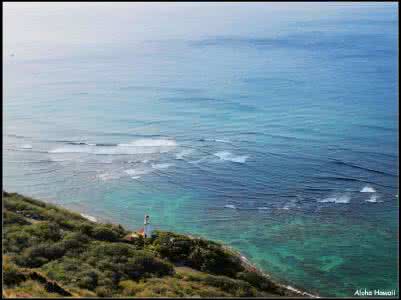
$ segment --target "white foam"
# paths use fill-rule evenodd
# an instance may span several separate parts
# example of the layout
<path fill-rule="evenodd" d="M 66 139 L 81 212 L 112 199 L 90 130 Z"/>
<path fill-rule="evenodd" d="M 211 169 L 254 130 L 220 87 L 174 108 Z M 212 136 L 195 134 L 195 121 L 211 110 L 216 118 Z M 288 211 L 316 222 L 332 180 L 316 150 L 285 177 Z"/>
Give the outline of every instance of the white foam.
<path fill-rule="evenodd" d="M 96 175 L 96 177 L 104 181 L 106 181 L 120 178 L 121 176 L 116 174 L 108 173 L 104 173 Z"/>
<path fill-rule="evenodd" d="M 234 205 L 230 205 L 228 204 L 224 206 L 225 208 L 236 209 L 236 206 Z"/>
<path fill-rule="evenodd" d="M 372 194 L 369 199 L 365 200 L 367 202 L 373 203 L 382 202 L 377 199 L 381 198 L 376 194 Z"/>
<path fill-rule="evenodd" d="M 364 186 L 360 191 L 360 192 L 365 193 L 373 193 L 377 191 L 372 187 L 368 185 L 366 186 Z"/>
<path fill-rule="evenodd" d="M 249 157 L 245 155 L 241 156 L 236 156 L 231 153 L 232 152 L 226 151 L 221 151 L 214 154 L 214 155 L 218 157 L 222 160 L 234 162 L 239 163 L 245 163 L 248 158 Z"/>
<path fill-rule="evenodd" d="M 86 153 L 90 154 L 111 155 L 137 154 L 158 153 L 164 153 L 170 151 L 176 147 L 176 143 L 174 140 L 164 139 L 139 139 L 126 144 L 118 144 L 114 146 L 105 146 L 92 144 L 76 145 L 65 145 L 61 147 L 54 149 L 50 150 L 49 153 Z"/>
<path fill-rule="evenodd" d="M 202 162 L 207 160 L 207 157 L 204 157 L 198 160 L 193 161 L 189 161 L 189 163 L 194 164 L 198 164 Z"/>
<path fill-rule="evenodd" d="M 32 149 L 32 145 L 29 144 L 25 144 L 20 147 L 23 149 Z"/>
<path fill-rule="evenodd" d="M 154 164 L 150 165 L 152 166 L 152 168 L 160 170 L 161 169 L 166 169 L 172 166 L 173 166 L 173 164 L 165 163 L 162 163 L 158 164 Z"/>
<path fill-rule="evenodd" d="M 145 175 L 151 173 L 155 170 L 159 170 L 166 169 L 172 166 L 173 166 L 173 164 L 165 163 L 161 163 L 157 164 L 151 164 L 151 168 L 149 167 L 143 166 L 143 167 L 128 169 L 124 170 L 125 173 L 131 176 L 132 179 L 138 179 L 143 175 Z"/>
<path fill-rule="evenodd" d="M 342 203 L 344 204 L 349 203 L 351 198 L 349 194 L 343 194 L 341 195 L 334 195 L 324 199 L 318 201 L 318 202 L 325 203 Z"/>
<path fill-rule="evenodd" d="M 64 158 L 60 158 L 50 157 L 50 161 L 55 162 L 63 162 L 70 161 L 70 159 Z"/>
<path fill-rule="evenodd" d="M 150 169 L 146 169 L 142 168 L 144 169 L 128 169 L 123 171 L 129 175 L 135 176 L 144 175 L 149 173 L 153 171 Z"/>
<path fill-rule="evenodd" d="M 93 222 L 97 222 L 97 219 L 95 217 L 82 213 L 81 212 L 81 216 L 87 219 L 88 220 L 92 221 Z"/>
<path fill-rule="evenodd" d="M 232 143 L 228 140 L 224 139 L 215 139 L 216 142 L 227 143 Z"/>
<path fill-rule="evenodd" d="M 118 144 L 119 146 L 138 147 L 176 147 L 177 145 L 175 141 L 170 139 L 139 139 L 131 142 L 127 144 Z"/>
<path fill-rule="evenodd" d="M 194 151 L 191 149 L 186 149 L 184 150 L 183 150 L 180 152 L 176 154 L 176 159 L 181 160 L 179 159 L 183 159 L 183 157 L 188 155 L 192 153 Z"/>
<path fill-rule="evenodd" d="M 291 201 L 287 203 L 281 208 L 278 209 L 281 209 L 286 210 L 290 210 L 291 208 L 295 208 L 297 207 L 296 202 L 297 201 Z"/>
<path fill-rule="evenodd" d="M 216 142 L 225 143 L 230 143 L 232 142 L 226 139 L 211 139 L 207 138 L 202 140 L 207 141 Z"/>
<path fill-rule="evenodd" d="M 268 210 L 268 207 L 259 207 L 256 209 L 261 210 Z"/>
<path fill-rule="evenodd" d="M 304 296 L 307 296 L 311 298 L 319 298 L 318 296 L 304 292 L 293 287 L 289 285 L 285 285 L 285 289 L 286 287 L 287 289 Z"/>

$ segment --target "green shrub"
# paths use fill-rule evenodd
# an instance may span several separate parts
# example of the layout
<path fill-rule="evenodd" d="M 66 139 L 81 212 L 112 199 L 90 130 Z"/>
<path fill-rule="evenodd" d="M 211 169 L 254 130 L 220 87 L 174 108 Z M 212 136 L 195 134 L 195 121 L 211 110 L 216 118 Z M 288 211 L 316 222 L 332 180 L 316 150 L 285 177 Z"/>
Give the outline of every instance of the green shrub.
<path fill-rule="evenodd" d="M 47 263 L 48 261 L 49 260 L 43 257 L 33 257 L 29 255 L 25 255 L 23 254 L 16 257 L 16 263 L 20 266 L 28 267 L 33 268 L 39 267 Z"/>
<path fill-rule="evenodd" d="M 227 252 L 222 246 L 217 243 L 200 239 L 192 239 L 186 236 L 167 232 L 157 232 L 152 244 L 146 247 L 159 254 L 162 258 L 166 258 L 171 261 L 184 264 L 201 271 L 208 272 L 219 275 L 235 276 L 236 273 L 242 271 L 243 267 L 240 260 L 232 254 Z"/>
<path fill-rule="evenodd" d="M 83 234 L 87 235 L 88 236 L 92 236 L 93 234 L 93 229 L 97 226 L 95 225 L 85 221 L 80 221 L 82 222 L 77 222 L 77 230 Z"/>
<path fill-rule="evenodd" d="M 94 290 L 99 283 L 104 277 L 103 274 L 94 268 L 84 262 L 78 257 L 65 257 L 51 262 L 42 267 L 42 268 L 50 279 L 55 280 L 64 284 L 75 284 L 83 288 L 90 289 Z"/>
<path fill-rule="evenodd" d="M 63 256 L 65 252 L 65 250 L 62 245 L 63 244 L 58 243 L 54 244 L 47 243 L 43 243 L 36 246 L 33 246 L 24 250 L 22 254 L 17 257 L 17 262 L 19 265 L 32 268 L 39 267 L 49 261 L 57 259 Z"/>
<path fill-rule="evenodd" d="M 28 233 L 39 238 L 43 241 L 56 241 L 61 240 L 62 236 L 60 228 L 57 224 L 50 222 L 40 222 L 42 223 L 37 223 L 27 227 L 26 230 Z"/>
<path fill-rule="evenodd" d="M 31 204 L 31 205 L 40 207 L 44 208 L 48 206 L 49 205 L 41 201 L 34 199 L 33 199 L 29 197 L 25 197 L 16 193 L 12 193 L 12 197 L 14 197 L 18 199 L 23 202 Z"/>
<path fill-rule="evenodd" d="M 76 229 L 77 221 L 75 215 L 74 215 L 54 206 L 50 206 L 49 208 L 43 210 L 42 215 L 45 219 L 51 221 L 64 229 L 68 230 L 72 230 Z"/>
<path fill-rule="evenodd" d="M 209 285 L 212 286 L 216 287 L 224 291 L 229 291 L 238 297 L 250 297 L 255 296 L 255 292 L 256 292 L 249 283 L 240 280 L 236 280 L 223 276 L 213 276 L 209 275 L 204 278 L 204 282 Z"/>
<path fill-rule="evenodd" d="M 5 210 L 3 213 L 3 224 L 5 225 L 14 224 L 25 225 L 29 225 L 30 223 L 22 216 L 11 211 Z"/>
<path fill-rule="evenodd" d="M 20 271 L 16 265 L 10 262 L 5 260 L 3 263 L 3 283 L 7 286 L 12 286 L 16 285 L 25 280 L 26 280 L 26 276 Z"/>
<path fill-rule="evenodd" d="M 181 235 L 174 234 L 169 232 L 158 232 L 150 247 L 149 248 L 158 253 L 161 257 L 166 258 L 173 262 L 178 262 L 184 260 L 186 260 L 191 252 L 192 246 L 192 241 L 188 237 Z"/>
<path fill-rule="evenodd" d="M 100 297 L 111 297 L 112 295 L 112 290 L 110 288 L 104 287 L 97 287 L 95 291 L 97 296 Z"/>
<path fill-rule="evenodd" d="M 108 277 L 114 285 L 118 284 L 119 280 L 128 278 L 135 279 L 152 276 L 161 276 L 173 274 L 173 266 L 169 263 L 157 258 L 151 253 L 140 250 L 136 250 L 134 246 L 126 243 L 115 243 L 99 242 L 98 241 L 90 243 L 89 249 L 83 254 L 82 259 L 84 260 L 93 267 L 108 275 Z"/>
<path fill-rule="evenodd" d="M 113 242 L 118 240 L 119 238 L 119 233 L 115 230 L 114 229 L 104 225 L 97 225 L 97 226 L 93 228 L 92 233 L 91 232 L 92 237 L 98 240 L 105 241 Z"/>
<path fill-rule="evenodd" d="M 255 272 L 248 272 L 244 271 L 246 272 L 240 272 L 236 274 L 236 277 L 241 280 L 245 281 L 249 283 L 253 286 L 259 289 L 267 291 L 272 288 L 272 285 L 270 281 L 262 275 Z"/>
<path fill-rule="evenodd" d="M 93 270 L 86 270 L 88 271 L 84 271 L 79 274 L 78 285 L 79 287 L 91 290 L 94 290 L 98 285 L 98 280 L 99 276 L 98 272 L 97 272 Z"/>
<path fill-rule="evenodd" d="M 200 270 L 204 272 L 208 272 L 219 275 L 234 276 L 238 272 L 243 270 L 240 260 L 236 257 L 227 252 L 219 246 L 213 245 L 205 247 L 197 246 L 191 253 L 188 259 L 191 266 L 196 269 Z"/>
<path fill-rule="evenodd" d="M 51 244 L 46 243 L 35 246 L 34 246 L 30 248 L 28 253 L 32 256 L 39 256 L 47 258 L 49 260 L 54 260 L 59 258 L 63 256 L 65 252 L 65 250 L 62 244 L 61 243 Z"/>
<path fill-rule="evenodd" d="M 113 275 L 112 274 L 109 278 L 104 272 L 103 275 L 103 276 L 98 278 L 98 286 L 100 286 L 113 287 L 113 288 L 117 286 L 119 281 L 113 282 L 112 277 L 113 279 Z"/>
<path fill-rule="evenodd" d="M 154 276 L 160 277 L 167 275 L 171 275 L 174 273 L 174 269 L 171 264 L 154 257 L 148 254 L 137 252 L 135 257 L 128 259 L 127 263 L 122 265 L 122 270 L 124 274 L 128 276 L 128 278 L 133 279 L 137 279 L 145 277 Z"/>
<path fill-rule="evenodd" d="M 85 249 L 87 244 L 90 240 L 89 237 L 81 232 L 70 232 L 65 235 L 63 240 L 61 242 L 66 252 L 76 253 L 80 253 L 81 252 Z"/>
<path fill-rule="evenodd" d="M 4 246 L 4 250 L 8 252 L 21 253 L 23 250 L 31 245 L 31 237 L 27 232 L 23 231 L 15 231 L 13 232 L 8 232 L 4 234 L 3 244 Z"/>
<path fill-rule="evenodd" d="M 87 252 L 85 253 L 86 257 L 93 258 L 99 261 L 103 259 L 107 259 L 111 262 L 123 262 L 127 260 L 127 257 L 131 256 L 135 254 L 137 250 L 131 245 L 126 243 L 118 242 L 113 243 L 101 242 L 96 241 L 91 243 Z"/>
<path fill-rule="evenodd" d="M 130 280 L 124 280 L 119 282 L 119 287 L 123 289 L 122 294 L 125 296 L 135 296 L 135 294 L 142 290 L 143 290 L 143 286 L 134 281 Z"/>

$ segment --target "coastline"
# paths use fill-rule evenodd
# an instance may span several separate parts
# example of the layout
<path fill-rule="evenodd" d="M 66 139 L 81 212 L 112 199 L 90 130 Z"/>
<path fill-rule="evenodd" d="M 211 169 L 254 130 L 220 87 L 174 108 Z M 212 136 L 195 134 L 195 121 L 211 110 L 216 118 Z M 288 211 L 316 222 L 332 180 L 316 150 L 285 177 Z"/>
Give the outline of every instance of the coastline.
<path fill-rule="evenodd" d="M 176 237 L 180 240 L 180 236 L 195 244 L 204 244 L 215 245 L 221 248 L 228 256 L 237 261 L 237 265 L 241 266 L 242 272 L 253 274 L 258 278 L 261 283 L 263 282 L 268 285 L 270 293 L 279 297 L 298 297 L 319 298 L 318 294 L 313 294 L 295 287 L 281 283 L 273 279 L 271 275 L 263 271 L 255 265 L 239 251 L 223 243 L 225 242 L 208 240 L 201 236 L 196 236 L 189 234 L 181 234 L 167 231 L 157 230 L 156 237 L 159 235 L 168 235 Z M 68 219 L 68 215 L 84 219 L 95 226 L 102 226 L 107 225 L 98 221 L 98 218 L 75 210 L 66 209 L 61 206 L 52 204 L 44 201 L 34 199 L 15 193 L 2 192 L 3 202 L 7 203 L 7 197 L 16 197 L 24 201 L 28 201 L 29 205 L 34 204 L 46 209 L 56 209 L 55 213 L 64 212 L 66 218 Z M 16 210 L 15 212 L 20 215 L 33 224 L 40 223 L 44 220 L 40 213 L 27 213 L 22 210 Z M 107 224 L 116 228 L 124 229 L 116 222 L 113 221 Z M 5 209 L 9 211 L 14 206 L 5 205 Z M 129 230 L 124 230 L 126 234 L 133 231 Z M 7 253 L 3 253 L 3 257 L 10 255 Z"/>
<path fill-rule="evenodd" d="M 269 274 L 258 267 L 249 259 L 238 250 L 232 247 L 227 245 L 221 241 L 215 241 L 221 244 L 223 248 L 230 252 L 239 258 L 246 269 L 251 271 L 256 272 L 275 284 L 282 289 L 291 292 L 289 293 L 294 293 L 300 297 L 319 298 L 321 297 L 317 294 L 313 294 L 302 289 L 294 287 L 290 285 L 281 283 L 271 278 L 273 277 Z M 78 212 L 81 216 L 92 222 L 101 223 L 96 217 L 84 213 Z M 192 239 L 206 239 L 206 237 L 196 235 L 188 234 L 184 234 Z M 119 223 L 112 222 L 116 225 Z"/>
<path fill-rule="evenodd" d="M 256 266 L 247 258 L 238 251 L 228 246 L 225 245 L 223 246 L 231 250 L 229 251 L 237 252 L 243 264 L 254 271 L 259 273 L 282 288 L 288 290 L 297 294 L 299 294 L 299 296 L 305 297 L 316 298 L 320 298 L 320 296 L 302 290 L 294 287 L 290 285 L 286 285 L 276 281 L 272 279 L 271 275 L 265 272 Z"/>
<path fill-rule="evenodd" d="M 254 272 L 256 272 L 275 284 L 281 288 L 297 294 L 302 297 L 319 298 L 320 298 L 320 296 L 315 294 L 313 294 L 299 288 L 296 288 L 290 285 L 284 284 L 279 281 L 274 280 L 270 274 L 264 271 L 251 262 L 251 260 L 249 259 L 238 250 L 221 242 L 220 242 L 223 246 L 226 249 L 231 252 L 235 255 L 240 258 L 241 261 L 245 268 Z"/>

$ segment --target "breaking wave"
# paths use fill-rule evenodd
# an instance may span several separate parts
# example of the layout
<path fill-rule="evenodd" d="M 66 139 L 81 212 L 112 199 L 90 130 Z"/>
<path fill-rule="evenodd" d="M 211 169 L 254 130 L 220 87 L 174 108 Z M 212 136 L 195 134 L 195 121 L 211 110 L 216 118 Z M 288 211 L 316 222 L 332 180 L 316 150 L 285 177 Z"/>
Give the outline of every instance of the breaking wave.
<path fill-rule="evenodd" d="M 230 152 L 228 151 L 221 151 L 213 154 L 218 157 L 222 160 L 234 162 L 239 163 L 245 163 L 248 158 L 248 156 L 246 155 L 240 156 L 236 156 Z"/>
<path fill-rule="evenodd" d="M 49 153 L 84 153 L 100 155 L 131 155 L 140 154 L 163 153 L 168 152 L 175 148 L 177 144 L 174 140 L 166 139 L 140 139 L 124 144 L 92 144 L 79 142 L 77 143 L 70 143 L 66 145 L 49 151 Z"/>
<path fill-rule="evenodd" d="M 232 209 L 236 209 L 238 208 L 234 205 L 226 204 L 228 205 L 223 206 L 226 208 Z"/>
<path fill-rule="evenodd" d="M 212 142 L 227 143 L 231 143 L 231 141 L 226 139 L 216 139 L 204 138 L 200 138 L 199 141 L 205 142 L 207 141 Z"/>
<path fill-rule="evenodd" d="M 324 203 L 341 203 L 345 204 L 350 202 L 351 198 L 350 194 L 344 194 L 340 195 L 336 195 L 330 196 L 321 200 L 320 200 L 317 202 Z"/>
<path fill-rule="evenodd" d="M 382 202 L 380 201 L 379 200 L 380 197 L 376 194 L 372 194 L 369 198 L 364 201 L 372 203 Z"/>
<path fill-rule="evenodd" d="M 366 186 L 364 186 L 360 191 L 360 192 L 365 193 L 375 193 L 376 191 L 374 188 L 368 185 Z"/>
<path fill-rule="evenodd" d="M 176 141 L 169 139 L 139 139 L 131 142 L 127 144 L 117 144 L 120 146 L 141 147 L 175 147 L 177 146 Z"/>
<path fill-rule="evenodd" d="M 104 181 L 107 181 L 115 179 L 119 179 L 121 176 L 120 174 L 114 173 L 106 173 L 108 172 L 96 175 L 96 177 Z"/>
<path fill-rule="evenodd" d="M 152 169 L 149 169 L 143 168 L 141 169 L 130 169 L 124 170 L 125 173 L 132 176 L 140 178 L 138 176 L 144 175 L 149 173 L 152 172 Z"/>
<path fill-rule="evenodd" d="M 153 169 L 158 169 L 158 170 L 162 169 L 166 169 L 172 166 L 173 166 L 173 164 L 165 163 L 161 163 L 157 164 L 153 164 L 151 165 Z"/>

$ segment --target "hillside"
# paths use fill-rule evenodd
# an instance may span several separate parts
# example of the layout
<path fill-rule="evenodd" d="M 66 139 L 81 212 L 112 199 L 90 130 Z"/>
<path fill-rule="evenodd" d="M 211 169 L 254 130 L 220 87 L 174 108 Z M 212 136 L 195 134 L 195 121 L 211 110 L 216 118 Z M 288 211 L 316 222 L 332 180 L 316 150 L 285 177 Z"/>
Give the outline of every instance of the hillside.
<path fill-rule="evenodd" d="M 303 295 L 277 284 L 256 269 L 242 261 L 238 254 L 224 246 L 215 242 L 169 232 L 156 231 L 154 237 L 147 239 L 140 237 L 128 239 L 130 232 L 119 225 L 94 223 L 71 211 L 17 194 L 3 192 L 3 297 L 117 297 L 121 296 L 146 297 L 244 297 L 299 296 Z"/>

